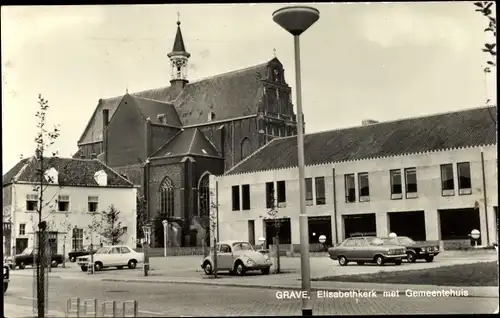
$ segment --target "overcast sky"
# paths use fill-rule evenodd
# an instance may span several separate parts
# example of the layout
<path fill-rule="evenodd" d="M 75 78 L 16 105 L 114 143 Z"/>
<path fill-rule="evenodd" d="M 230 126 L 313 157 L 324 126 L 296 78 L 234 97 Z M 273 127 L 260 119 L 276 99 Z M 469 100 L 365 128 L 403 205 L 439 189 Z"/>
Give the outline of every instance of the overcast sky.
<path fill-rule="evenodd" d="M 262 63 L 273 58 L 273 48 L 284 65 L 286 79 L 293 90 L 295 85 L 292 37 L 273 22 L 270 15 L 283 4 L 233 5 L 187 5 L 19 7 L 1 7 L 3 159 L 3 173 L 16 163 L 22 153 L 25 157 L 33 155 L 38 92 L 49 101 L 48 123 L 61 125 L 61 135 L 55 145 L 61 156 L 71 156 L 77 149 L 76 144 L 100 99 L 124 94 L 127 87 L 132 92 L 169 85 L 170 73 L 167 53 L 171 51 L 176 30 L 177 10 L 180 14 L 186 48 L 191 54 L 188 78 L 193 80 Z M 481 51 L 486 36 L 483 32 L 488 22 L 474 8 L 471 2 L 442 3 L 313 4 L 321 13 L 321 19 L 301 37 L 303 101 L 307 132 L 359 125 L 363 119 L 389 120 L 476 107 L 485 104 L 486 96 L 496 96 L 494 75 L 486 81 L 481 68 L 488 56 Z"/>

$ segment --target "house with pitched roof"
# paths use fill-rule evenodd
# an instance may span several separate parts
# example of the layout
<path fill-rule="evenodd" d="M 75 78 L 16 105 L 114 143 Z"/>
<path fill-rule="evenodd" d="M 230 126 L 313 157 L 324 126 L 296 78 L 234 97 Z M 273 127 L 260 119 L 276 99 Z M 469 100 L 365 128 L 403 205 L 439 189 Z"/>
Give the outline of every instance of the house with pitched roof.
<path fill-rule="evenodd" d="M 445 247 L 460 244 L 470 245 L 468 234 L 475 228 L 481 232 L 481 244 L 486 245 L 498 241 L 497 131 L 496 126 L 497 106 L 477 108 L 421 117 L 384 122 L 368 121 L 357 127 L 305 134 L 305 167 L 306 211 L 308 220 L 310 244 L 318 244 L 319 236 L 325 235 L 329 246 L 353 235 L 368 235 L 387 236 L 392 232 L 418 241 L 429 240 L 442 241 Z M 256 151 L 222 175 L 211 178 L 211 188 L 218 190 L 220 240 L 244 239 L 254 243 L 261 237 L 266 238 L 267 244 L 271 243 L 276 231 L 275 221 L 268 212 L 274 209 L 278 211 L 280 243 L 297 247 L 299 243 L 299 216 L 300 204 L 296 137 L 281 137 L 273 140 Z"/>
<path fill-rule="evenodd" d="M 198 246 L 202 243 L 200 238 L 207 236 L 199 230 L 206 227 L 210 201 L 208 186 L 209 175 L 222 174 L 276 137 L 296 135 L 296 118 L 291 101 L 291 89 L 285 80 L 283 64 L 276 58 L 247 68 L 192 81 L 188 80 L 188 65 L 191 55 L 186 49 L 179 20 L 172 52 L 167 55 L 170 60 L 172 73 L 169 86 L 99 100 L 96 108 L 78 142 L 78 150 L 74 158 L 97 158 L 123 175 L 140 187 L 139 191 L 144 194 L 147 204 L 148 218 L 157 220 L 154 230 L 163 231 L 160 220 L 167 219 L 174 235 L 167 240 L 170 245 Z M 156 235 L 153 230 L 153 245 L 163 245 L 163 235 Z"/>
<path fill-rule="evenodd" d="M 120 213 L 118 217 L 125 234 L 120 238 L 123 243 L 135 248 L 137 235 L 136 226 L 136 219 L 137 207 L 136 202 L 137 190 L 131 182 L 109 167 L 97 160 L 52 157 L 44 159 L 44 170 L 43 179 L 44 185 L 42 219 L 47 222 L 49 234 L 49 243 L 53 253 L 61 253 L 80 249 L 91 244 L 106 243 L 100 235 L 108 225 L 103 219 L 102 211 L 107 210 L 112 204 Z M 20 254 L 25 248 L 34 246 L 34 233 L 38 230 L 39 216 L 37 211 L 40 203 L 39 192 L 37 187 L 40 183 L 40 163 L 34 156 L 20 161 L 3 176 L 3 218 L 4 230 L 3 235 L 4 255 Z"/>

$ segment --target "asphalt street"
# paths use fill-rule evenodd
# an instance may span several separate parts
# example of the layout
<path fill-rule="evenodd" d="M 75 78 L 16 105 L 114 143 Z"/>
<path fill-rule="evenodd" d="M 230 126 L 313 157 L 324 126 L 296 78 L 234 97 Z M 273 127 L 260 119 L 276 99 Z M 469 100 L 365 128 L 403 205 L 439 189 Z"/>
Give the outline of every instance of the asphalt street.
<path fill-rule="evenodd" d="M 119 302 L 126 300 L 137 300 L 139 305 L 139 316 L 230 316 L 277 315 L 281 316 L 301 314 L 301 299 L 278 299 L 276 295 L 279 290 L 181 284 L 112 282 L 69 280 L 51 277 L 49 284 L 49 310 L 65 313 L 67 298 L 80 297 L 81 301 L 88 299 L 97 298 L 99 302 L 114 300 L 118 302 L 117 317 L 123 316 Z M 318 299 L 314 292 L 314 313 L 320 315 L 360 315 L 393 314 L 455 314 L 494 313 L 498 307 L 498 299 L 492 298 L 462 297 L 424 297 L 412 298 L 404 296 L 396 297 L 384 297 L 379 293 L 376 298 L 355 297 L 330 299 L 326 298 Z M 5 317 L 16 317 L 16 313 L 8 311 L 19 306 L 31 307 L 33 303 L 33 284 L 32 277 L 18 277 L 12 281 L 4 298 L 6 312 Z"/>

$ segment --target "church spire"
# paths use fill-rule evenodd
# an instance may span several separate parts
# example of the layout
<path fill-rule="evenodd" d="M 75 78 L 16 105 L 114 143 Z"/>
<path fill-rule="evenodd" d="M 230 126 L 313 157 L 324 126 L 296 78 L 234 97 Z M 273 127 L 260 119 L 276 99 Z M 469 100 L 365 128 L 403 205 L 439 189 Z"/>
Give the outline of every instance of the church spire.
<path fill-rule="evenodd" d="M 180 26 L 181 24 L 180 20 L 179 13 L 177 13 L 178 17 L 177 24 L 177 30 L 173 46 L 172 52 L 167 55 L 170 58 L 172 71 L 171 80 L 171 84 L 177 86 L 181 89 L 188 83 L 187 76 L 187 69 L 188 61 L 190 54 L 186 50 Z"/>

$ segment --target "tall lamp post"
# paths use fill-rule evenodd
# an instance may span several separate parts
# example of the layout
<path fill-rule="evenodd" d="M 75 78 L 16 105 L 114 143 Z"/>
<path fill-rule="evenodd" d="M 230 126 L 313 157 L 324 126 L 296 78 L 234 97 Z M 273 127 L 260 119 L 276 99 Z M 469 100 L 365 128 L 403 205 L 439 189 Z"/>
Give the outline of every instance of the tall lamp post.
<path fill-rule="evenodd" d="M 167 255 L 167 248 L 168 230 L 168 222 L 167 220 L 163 220 L 162 222 L 164 233 L 164 256 L 166 259 Z"/>
<path fill-rule="evenodd" d="M 294 6 L 292 7 L 286 7 L 278 10 L 273 13 L 273 20 L 284 29 L 293 35 L 294 40 L 296 83 L 297 123 L 297 141 L 298 155 L 299 177 L 300 201 L 300 221 L 299 225 L 300 237 L 301 267 L 302 290 L 311 295 L 309 250 L 308 223 L 306 212 L 304 164 L 304 139 L 301 84 L 300 53 L 300 44 L 299 37 L 304 32 L 319 19 L 320 14 L 318 10 L 310 7 L 300 6 Z M 312 302 L 310 297 L 304 297 L 302 305 L 302 316 L 312 316 Z"/>

